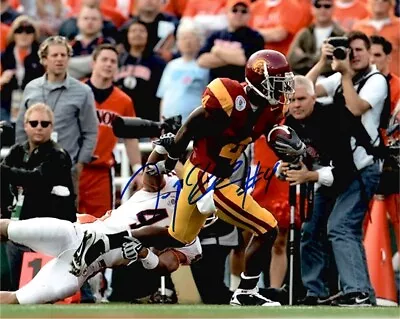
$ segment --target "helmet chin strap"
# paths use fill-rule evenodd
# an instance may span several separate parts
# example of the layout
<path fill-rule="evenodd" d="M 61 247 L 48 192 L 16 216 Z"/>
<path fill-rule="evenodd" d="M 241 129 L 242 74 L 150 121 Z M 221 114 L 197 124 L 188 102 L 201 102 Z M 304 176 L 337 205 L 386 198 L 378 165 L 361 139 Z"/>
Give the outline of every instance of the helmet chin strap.
<path fill-rule="evenodd" d="M 268 92 L 268 96 L 267 96 L 264 94 L 258 89 L 253 85 L 250 82 L 246 77 L 245 80 L 249 87 L 255 91 L 258 95 L 267 100 L 269 104 L 273 105 L 277 105 L 281 103 L 277 100 L 271 96 L 271 92 L 269 90 Z"/>

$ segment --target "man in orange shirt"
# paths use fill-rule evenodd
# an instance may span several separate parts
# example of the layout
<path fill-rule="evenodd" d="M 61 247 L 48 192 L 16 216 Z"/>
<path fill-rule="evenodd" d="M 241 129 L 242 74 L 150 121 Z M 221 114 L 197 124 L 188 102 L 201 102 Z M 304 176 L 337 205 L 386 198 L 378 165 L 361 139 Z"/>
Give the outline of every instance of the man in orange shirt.
<path fill-rule="evenodd" d="M 370 0 L 369 2 L 371 14 L 370 18 L 360 21 L 353 26 L 353 30 L 361 31 L 362 32 L 369 36 L 375 35 L 379 35 L 386 38 L 391 43 L 393 48 L 392 59 L 390 65 L 390 72 L 398 76 L 400 76 L 400 25 L 400 18 L 393 16 L 394 0 Z"/>
<path fill-rule="evenodd" d="M 114 208 L 113 201 L 114 195 L 112 175 L 114 163 L 113 150 L 117 142 L 117 138 L 112 131 L 112 121 L 117 116 L 135 116 L 134 108 L 131 99 L 118 88 L 113 85 L 113 79 L 118 67 L 118 53 L 114 45 L 108 44 L 102 44 L 96 48 L 93 54 L 93 72 L 91 78 L 85 83 L 90 86 L 94 94 L 99 127 L 97 143 L 94 153 L 95 160 L 84 166 L 80 179 L 79 192 L 79 212 L 90 214 L 96 217 L 102 216 L 104 212 Z M 138 145 L 137 139 L 124 139 L 127 154 L 134 171 L 141 169 L 141 156 Z M 140 184 L 140 177 L 135 178 L 134 184 Z"/>

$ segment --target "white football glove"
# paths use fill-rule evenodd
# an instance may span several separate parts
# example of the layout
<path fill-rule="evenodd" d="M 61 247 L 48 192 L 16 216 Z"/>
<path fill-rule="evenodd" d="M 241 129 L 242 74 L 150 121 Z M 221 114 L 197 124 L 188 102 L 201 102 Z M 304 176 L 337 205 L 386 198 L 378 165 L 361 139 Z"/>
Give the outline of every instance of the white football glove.
<path fill-rule="evenodd" d="M 136 238 L 127 236 L 125 236 L 126 241 L 122 244 L 122 254 L 124 259 L 127 259 L 131 261 L 130 263 L 136 262 L 138 258 L 138 254 L 139 252 L 143 247 L 142 243 Z"/>
<path fill-rule="evenodd" d="M 157 176 L 162 174 L 166 174 L 170 172 L 170 171 L 166 169 L 165 164 L 165 159 L 154 164 L 151 164 L 146 167 L 146 171 L 149 175 L 153 176 Z"/>

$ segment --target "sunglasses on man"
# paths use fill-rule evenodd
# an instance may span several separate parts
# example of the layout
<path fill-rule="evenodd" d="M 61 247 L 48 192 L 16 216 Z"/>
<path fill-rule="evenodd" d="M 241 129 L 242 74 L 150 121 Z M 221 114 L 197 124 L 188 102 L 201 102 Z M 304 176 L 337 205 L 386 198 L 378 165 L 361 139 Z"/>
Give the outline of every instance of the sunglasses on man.
<path fill-rule="evenodd" d="M 28 122 L 32 128 L 36 128 L 40 122 L 40 126 L 43 128 L 45 128 L 49 127 L 50 124 L 52 124 L 51 121 L 40 121 L 35 120 L 31 121 L 28 121 Z"/>
<path fill-rule="evenodd" d="M 322 7 L 326 9 L 328 9 L 332 8 L 332 4 L 321 4 L 317 3 L 313 6 L 315 6 L 315 8 L 320 9 Z"/>
<path fill-rule="evenodd" d="M 27 25 L 29 26 L 19 26 L 19 27 L 15 29 L 14 33 L 19 34 L 23 33 L 30 34 L 36 33 L 35 32 L 35 30 L 33 26 Z"/>
<path fill-rule="evenodd" d="M 237 13 L 239 12 L 243 14 L 247 14 L 248 13 L 248 9 L 243 9 L 233 8 L 232 11 L 233 13 Z"/>

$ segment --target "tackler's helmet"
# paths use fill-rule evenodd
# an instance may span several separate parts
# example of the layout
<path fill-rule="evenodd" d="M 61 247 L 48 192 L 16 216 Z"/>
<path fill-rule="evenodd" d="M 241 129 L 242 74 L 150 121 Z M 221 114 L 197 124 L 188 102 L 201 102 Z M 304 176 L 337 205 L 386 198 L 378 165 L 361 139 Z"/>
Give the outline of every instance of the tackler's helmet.
<path fill-rule="evenodd" d="M 277 125 L 271 129 L 267 137 L 267 142 L 278 158 L 285 162 L 296 164 L 304 158 L 306 154 L 306 148 L 305 144 L 301 141 L 297 134 L 291 127 L 284 125 Z"/>
<path fill-rule="evenodd" d="M 253 90 L 260 96 L 268 101 L 271 105 L 284 104 L 288 104 L 294 93 L 294 76 L 291 70 L 288 62 L 285 56 L 280 52 L 273 50 L 260 50 L 251 55 L 247 62 L 245 70 L 245 79 L 249 87 Z"/>

